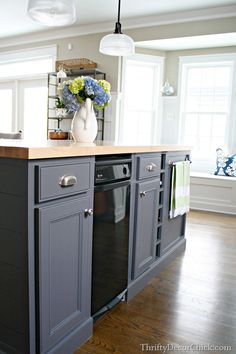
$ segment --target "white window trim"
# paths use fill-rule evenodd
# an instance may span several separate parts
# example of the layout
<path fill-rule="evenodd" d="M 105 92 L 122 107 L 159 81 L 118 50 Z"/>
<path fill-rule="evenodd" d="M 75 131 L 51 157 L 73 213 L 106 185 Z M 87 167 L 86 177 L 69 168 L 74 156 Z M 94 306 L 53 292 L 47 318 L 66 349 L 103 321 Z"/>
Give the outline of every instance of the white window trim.
<path fill-rule="evenodd" d="M 19 62 L 24 61 L 30 61 L 40 59 L 51 59 L 53 67 L 55 67 L 55 65 L 57 58 L 57 45 L 50 45 L 52 46 L 47 46 L 32 48 L 24 50 L 8 51 L 9 52 L 0 53 L 0 65 Z M 28 75 L 14 75 L 14 78 L 10 75 L 3 78 L 0 78 L 0 82 L 4 82 L 11 81 L 15 79 L 28 79 L 33 78 L 31 79 L 38 78 L 43 78 L 47 76 L 47 74 L 30 74 Z"/>
<path fill-rule="evenodd" d="M 120 83 L 121 90 L 120 107 L 118 115 L 117 134 L 118 141 L 122 134 L 122 130 L 125 124 L 124 109 L 124 105 L 122 97 L 124 91 L 125 81 L 125 73 L 126 69 L 127 61 L 135 61 L 147 63 L 160 64 L 160 82 L 156 83 L 156 87 L 154 91 L 155 91 L 157 96 L 159 93 L 159 100 L 156 101 L 156 105 L 158 105 L 154 119 L 154 127 L 153 132 L 152 141 L 156 143 L 160 143 L 161 138 L 162 120 L 162 113 L 161 92 L 161 88 L 163 80 L 164 74 L 164 63 L 165 57 L 151 55 L 139 54 L 132 55 L 127 58 L 123 56 L 121 66 L 122 64 L 121 74 L 122 72 Z"/>
<path fill-rule="evenodd" d="M 55 62 L 56 61 L 57 53 L 57 45 L 52 45 L 48 46 L 36 47 L 34 48 L 17 50 L 13 51 L 9 51 L 1 53 L 0 54 L 0 64 L 20 61 L 29 60 L 40 58 L 53 58 Z"/>
<path fill-rule="evenodd" d="M 8 51 L 0 54 L 0 65 L 25 61 L 41 59 L 51 59 L 53 67 L 55 67 L 57 56 L 57 45 L 49 45 L 51 46 L 46 46 L 27 49 L 12 51 Z M 19 81 L 32 80 L 43 79 L 47 79 L 47 73 L 43 73 L 39 74 L 18 75 L 3 77 L 5 78 L 0 78 L 0 83 L 8 85 L 8 84 L 12 84 L 13 90 L 13 112 L 12 127 L 12 131 L 16 131 L 20 129 L 22 130 L 23 122 L 19 121 L 17 108 L 19 104 L 17 95 L 18 89 L 17 91 Z"/>
<path fill-rule="evenodd" d="M 199 63 L 203 63 L 213 61 L 211 62 L 227 61 L 227 60 L 231 61 L 235 61 L 236 59 L 236 53 L 222 53 L 218 54 L 201 55 L 191 56 L 179 56 L 179 62 L 180 64 L 184 63 L 188 64 L 192 63 L 194 64 Z"/>
<path fill-rule="evenodd" d="M 30 74 L 28 75 L 16 75 L 13 77 L 8 77 L 0 79 L 0 83 L 6 83 L 11 82 L 16 80 L 25 81 L 23 80 L 28 80 L 46 79 L 48 78 L 48 74 Z"/>
<path fill-rule="evenodd" d="M 190 56 L 180 56 L 179 59 L 178 89 L 179 95 L 178 105 L 179 117 L 179 121 L 178 142 L 181 143 L 183 123 L 183 120 L 181 116 L 181 109 L 183 102 L 182 88 L 182 84 L 181 79 L 182 79 L 183 71 L 188 67 L 199 65 L 199 67 L 207 63 L 214 65 L 215 62 L 219 63 L 227 61 L 231 63 L 233 68 L 234 73 L 234 77 L 232 77 L 232 97 L 230 107 L 231 105 L 231 115 L 229 118 L 227 129 L 227 135 L 229 139 L 228 146 L 228 152 L 232 153 L 236 151 L 236 133 L 235 135 L 236 129 L 236 53 L 224 53 L 222 54 L 217 54 Z M 205 160 L 196 158 L 197 165 L 205 164 L 207 165 L 210 160 L 205 158 Z"/>

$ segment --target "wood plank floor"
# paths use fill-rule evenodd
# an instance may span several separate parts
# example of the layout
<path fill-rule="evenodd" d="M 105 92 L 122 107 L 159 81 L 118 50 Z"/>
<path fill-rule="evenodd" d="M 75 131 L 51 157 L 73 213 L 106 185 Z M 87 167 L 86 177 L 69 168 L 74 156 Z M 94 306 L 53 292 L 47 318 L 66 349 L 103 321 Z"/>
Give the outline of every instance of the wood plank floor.
<path fill-rule="evenodd" d="M 207 345 L 220 346 L 224 345 L 232 347 L 231 353 L 236 354 L 236 217 L 222 214 L 194 211 L 188 215 L 187 232 L 187 245 L 186 252 L 180 256 L 164 271 L 149 284 L 144 290 L 128 303 L 121 303 L 95 324 L 93 337 L 74 354 L 132 354 L 148 352 L 147 347 L 142 348 L 141 344 L 147 343 L 155 346 L 151 352 L 165 352 L 158 349 L 158 344 L 166 345 Z M 194 353 L 215 353 L 224 352 L 212 347 L 194 351 Z M 173 350 L 170 346 L 166 353 L 193 353 L 190 348 L 181 351 Z"/>

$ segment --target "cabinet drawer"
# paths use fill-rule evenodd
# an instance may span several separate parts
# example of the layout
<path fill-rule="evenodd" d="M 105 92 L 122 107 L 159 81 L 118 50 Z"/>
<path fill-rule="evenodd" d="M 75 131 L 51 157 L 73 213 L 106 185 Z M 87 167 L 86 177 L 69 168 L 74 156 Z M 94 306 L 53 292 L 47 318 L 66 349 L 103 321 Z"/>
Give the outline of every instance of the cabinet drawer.
<path fill-rule="evenodd" d="M 146 156 L 138 156 L 137 165 L 137 178 L 140 179 L 155 177 L 160 175 L 161 165 L 161 156 L 159 153 L 158 155 Z"/>
<path fill-rule="evenodd" d="M 65 196 L 67 196 L 87 191 L 90 187 L 90 169 L 91 165 L 90 162 L 83 162 L 85 163 L 67 164 L 63 166 L 62 165 L 46 166 L 38 167 L 38 186 L 37 201 L 42 201 L 59 198 Z"/>

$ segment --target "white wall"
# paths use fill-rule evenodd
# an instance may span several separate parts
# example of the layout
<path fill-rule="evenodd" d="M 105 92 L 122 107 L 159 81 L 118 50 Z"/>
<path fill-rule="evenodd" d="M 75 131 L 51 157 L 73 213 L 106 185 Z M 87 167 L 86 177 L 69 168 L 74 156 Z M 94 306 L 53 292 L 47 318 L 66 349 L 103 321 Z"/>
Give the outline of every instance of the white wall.
<path fill-rule="evenodd" d="M 176 96 L 168 96 L 164 97 L 163 95 L 162 99 L 163 109 L 162 122 L 162 126 L 161 143 L 166 144 L 177 144 L 178 142 L 179 117 L 178 112 L 178 97 Z"/>

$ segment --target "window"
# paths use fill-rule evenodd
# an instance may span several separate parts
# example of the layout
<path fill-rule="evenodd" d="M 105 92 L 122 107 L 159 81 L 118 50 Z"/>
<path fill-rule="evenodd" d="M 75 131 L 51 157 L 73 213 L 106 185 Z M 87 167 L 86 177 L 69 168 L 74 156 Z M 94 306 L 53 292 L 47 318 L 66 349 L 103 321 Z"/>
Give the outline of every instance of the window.
<path fill-rule="evenodd" d="M 22 126 L 22 130 L 24 135 L 24 138 L 37 140 L 35 139 L 44 140 L 47 136 L 47 94 L 48 90 L 47 85 L 47 79 L 36 79 L 34 80 L 25 80 L 18 83 L 18 87 L 19 99 L 20 104 L 18 108 L 18 115 L 20 126 Z"/>
<path fill-rule="evenodd" d="M 216 148 L 221 147 L 227 147 L 230 151 L 231 145 L 230 134 L 233 122 L 232 96 L 233 88 L 233 80 L 236 56 L 231 55 L 218 55 L 220 56 L 182 57 L 180 60 L 180 94 L 181 98 L 180 109 L 181 124 L 180 135 L 180 142 L 189 145 L 193 145 L 193 158 L 200 160 L 214 160 Z"/>
<path fill-rule="evenodd" d="M 0 104 L 2 108 L 2 113 L 0 119 L 0 131 L 5 132 L 22 131 L 24 138 L 35 140 L 36 139 L 45 139 L 47 136 L 47 73 L 53 71 L 56 57 L 56 46 L 35 49 L 5 53 L 0 55 Z"/>
<path fill-rule="evenodd" d="M 12 118 L 14 110 L 14 85 L 11 83 L 0 83 L 0 105 L 1 109 L 0 122 L 0 131 L 3 132 L 9 132 L 14 131 L 14 127 Z"/>
<path fill-rule="evenodd" d="M 140 55 L 135 55 L 134 57 L 125 59 L 123 61 L 122 90 L 122 97 L 120 121 L 119 140 L 128 142 L 134 144 L 149 144 L 158 142 L 160 129 L 157 128 L 160 123 L 158 120 L 158 112 L 160 108 L 159 101 L 163 70 L 163 58 L 154 56 Z"/>
<path fill-rule="evenodd" d="M 17 62 L 0 64 L 0 78 L 3 79 L 3 78 L 16 77 L 20 76 L 20 77 L 39 74 L 46 73 L 53 70 L 52 65 L 52 60 L 47 58 L 43 58 L 45 59 L 34 59 L 21 61 Z"/>

